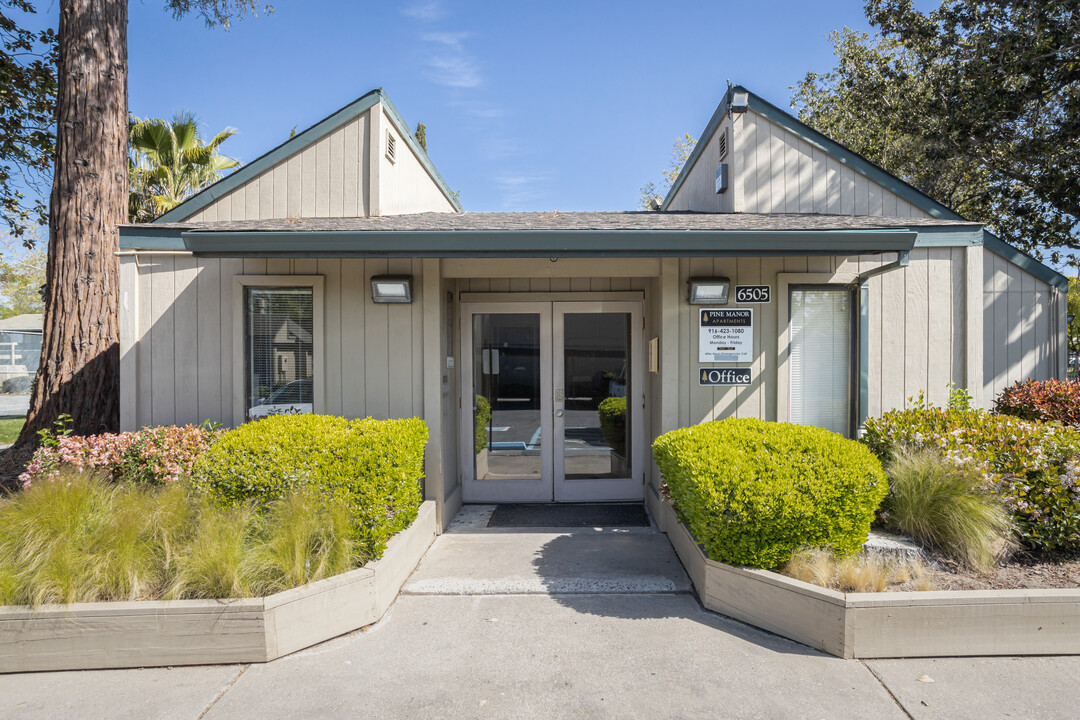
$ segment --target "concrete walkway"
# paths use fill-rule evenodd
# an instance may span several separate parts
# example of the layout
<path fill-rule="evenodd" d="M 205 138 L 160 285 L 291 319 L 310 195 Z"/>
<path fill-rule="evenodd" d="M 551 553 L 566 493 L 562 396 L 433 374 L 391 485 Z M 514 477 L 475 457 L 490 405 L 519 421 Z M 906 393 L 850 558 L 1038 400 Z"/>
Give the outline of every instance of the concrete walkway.
<path fill-rule="evenodd" d="M 177 718 L 185 720 L 239 718 L 705 718 L 1074 718 L 1080 701 L 1080 658 L 987 658 L 859 662 L 840 660 L 703 610 L 664 536 L 651 529 L 513 530 L 483 528 L 485 508 L 467 508 L 450 532 L 438 538 L 385 618 L 374 626 L 264 665 L 0 675 L 0 718 Z"/>

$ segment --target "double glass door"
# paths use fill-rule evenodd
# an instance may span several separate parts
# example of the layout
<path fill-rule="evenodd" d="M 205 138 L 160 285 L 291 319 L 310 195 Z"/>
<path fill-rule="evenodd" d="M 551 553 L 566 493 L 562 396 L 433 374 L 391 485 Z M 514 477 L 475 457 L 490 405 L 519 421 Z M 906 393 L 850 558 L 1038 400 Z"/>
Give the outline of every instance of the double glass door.
<path fill-rule="evenodd" d="M 636 350 L 640 348 L 641 304 L 633 302 L 517 302 L 500 304 L 472 303 L 462 304 L 462 425 L 463 495 L 465 502 L 563 502 L 639 500 L 643 495 L 641 411 L 644 400 L 641 363 Z"/>

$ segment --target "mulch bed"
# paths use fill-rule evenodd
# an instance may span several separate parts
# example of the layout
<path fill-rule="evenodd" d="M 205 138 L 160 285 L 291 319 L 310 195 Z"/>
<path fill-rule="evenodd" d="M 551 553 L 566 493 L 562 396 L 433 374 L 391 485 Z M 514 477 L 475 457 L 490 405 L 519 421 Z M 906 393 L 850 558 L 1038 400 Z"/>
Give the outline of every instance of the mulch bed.
<path fill-rule="evenodd" d="M 992 574 L 980 575 L 960 568 L 954 563 L 939 556 L 931 556 L 932 576 L 937 590 L 1023 589 L 1080 588 L 1080 557 L 1058 557 L 1021 553 L 1002 564 Z"/>

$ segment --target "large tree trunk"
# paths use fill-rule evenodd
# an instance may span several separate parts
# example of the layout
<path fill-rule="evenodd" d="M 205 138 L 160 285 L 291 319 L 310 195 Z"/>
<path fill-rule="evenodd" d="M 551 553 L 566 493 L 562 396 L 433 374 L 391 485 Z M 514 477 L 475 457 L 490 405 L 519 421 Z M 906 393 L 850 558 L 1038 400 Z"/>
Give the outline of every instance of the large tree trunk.
<path fill-rule="evenodd" d="M 70 414 L 75 434 L 89 434 L 117 429 L 119 423 L 118 268 L 118 225 L 127 219 L 127 0 L 60 0 L 56 161 L 50 201 L 50 237 L 47 266 L 42 359 L 32 394 L 28 419 L 14 450 L 23 455 L 36 445 L 38 430 L 52 426 L 60 414 Z"/>

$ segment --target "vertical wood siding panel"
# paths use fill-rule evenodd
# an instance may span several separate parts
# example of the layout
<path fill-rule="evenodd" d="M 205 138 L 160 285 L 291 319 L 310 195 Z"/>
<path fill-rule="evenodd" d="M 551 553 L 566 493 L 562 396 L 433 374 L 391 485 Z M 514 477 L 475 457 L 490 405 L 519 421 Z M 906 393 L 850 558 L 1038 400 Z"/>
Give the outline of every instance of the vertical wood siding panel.
<path fill-rule="evenodd" d="M 778 300 L 775 296 L 772 302 L 761 306 L 761 317 L 758 326 L 761 337 L 761 354 L 762 364 L 760 376 L 763 384 L 763 418 L 772 421 L 777 420 L 777 361 L 778 347 L 777 326 Z M 762 283 L 771 285 L 773 293 L 780 292 L 776 277 L 784 268 L 784 259 L 777 257 L 762 257 L 761 262 L 760 278 Z"/>
<path fill-rule="evenodd" d="M 388 325 L 387 364 L 389 371 L 387 384 L 390 389 L 389 404 L 389 416 L 394 417 L 408 417 L 412 411 L 413 384 L 411 359 L 412 349 L 411 305 L 401 304 L 389 304 L 388 309 Z M 407 258 L 393 258 L 388 261 L 388 273 L 394 275 L 408 275 L 411 271 L 411 260 Z"/>
<path fill-rule="evenodd" d="M 315 217 L 329 217 L 331 174 L 330 137 L 324 137 L 315 144 Z"/>
<path fill-rule="evenodd" d="M 288 217 L 287 213 L 288 207 L 288 166 L 284 162 L 277 165 L 273 170 L 273 207 L 271 217 L 277 219 L 282 219 Z"/>
<path fill-rule="evenodd" d="M 1037 282 L 1035 294 L 1035 316 L 1034 320 L 1035 334 L 1035 342 L 1038 349 L 1035 360 L 1034 375 L 1035 379 L 1044 380 L 1052 378 L 1054 374 L 1051 360 L 1052 356 L 1050 351 L 1051 343 L 1048 305 L 1050 294 L 1049 286 L 1041 282 Z"/>
<path fill-rule="evenodd" d="M 842 194 L 841 167 L 839 163 L 832 157 L 827 157 L 827 203 L 825 212 L 832 214 L 840 214 L 842 211 Z"/>
<path fill-rule="evenodd" d="M 424 418 L 424 393 L 425 389 L 424 378 L 424 304 L 415 300 L 410 306 L 412 313 L 412 342 L 411 346 L 412 376 L 411 382 L 412 394 L 412 416 Z M 423 260 L 419 258 L 413 258 L 411 262 L 412 266 L 412 275 L 418 287 L 423 288 L 422 282 L 423 276 Z M 437 397 L 441 397 L 441 386 L 425 388 Z M 443 328 L 440 323 L 439 330 Z"/>
<path fill-rule="evenodd" d="M 243 273 L 243 260 L 232 258 L 224 258 L 219 261 L 220 266 L 219 319 L 220 333 L 219 337 L 220 363 L 218 370 L 221 379 L 220 416 L 231 426 L 233 422 L 234 394 L 242 395 L 244 388 L 233 388 L 233 371 L 234 363 L 241 363 L 245 361 L 243 357 L 233 358 L 235 332 L 241 335 L 244 331 L 243 327 L 234 327 L 234 309 L 233 305 L 235 276 Z"/>
<path fill-rule="evenodd" d="M 267 274 L 267 259 L 263 258 L 245 258 L 243 261 L 243 274 L 248 275 L 263 275 Z"/>
<path fill-rule="evenodd" d="M 623 277 L 616 277 L 611 279 L 611 291 L 615 292 L 626 291 L 631 291 L 631 278 Z"/>
<path fill-rule="evenodd" d="M 565 277 L 551 278 L 551 292 L 568 292 L 571 288 L 570 278 Z"/>
<path fill-rule="evenodd" d="M 366 301 L 369 285 L 365 283 L 365 261 L 358 258 L 342 258 L 341 263 L 341 360 L 342 414 L 349 418 L 366 417 L 365 363 Z"/>
<path fill-rule="evenodd" d="M 366 413 L 378 419 L 384 419 L 390 416 L 390 389 L 389 344 L 390 318 L 387 304 L 373 304 L 368 298 L 366 306 L 364 351 L 365 361 Z M 383 259 L 372 259 L 365 262 L 365 287 L 369 287 L 371 276 L 387 274 L 388 262 Z"/>
<path fill-rule="evenodd" d="M 678 327 L 681 368 L 679 375 L 679 427 L 688 427 L 691 423 L 691 407 L 690 383 L 692 375 L 690 360 L 697 361 L 696 337 L 691 344 L 691 331 L 692 309 L 686 304 L 684 299 L 680 298 L 679 329 Z M 679 258 L 679 288 L 683 288 L 690 275 L 689 258 Z"/>
<path fill-rule="evenodd" d="M 137 335 L 138 341 L 137 370 L 136 427 L 140 428 L 152 423 L 153 373 L 153 331 L 152 284 L 155 258 L 151 257 L 136 257 L 138 272 L 139 315 Z"/>
<path fill-rule="evenodd" d="M 952 378 L 953 354 L 960 349 L 953 346 L 952 318 L 953 311 L 952 266 L 952 250 L 948 248 L 932 248 L 927 251 L 928 270 L 927 275 L 927 306 L 925 310 L 928 325 L 927 340 L 927 397 L 935 404 L 944 406 L 948 399 L 947 387 Z"/>
<path fill-rule="evenodd" d="M 772 331 L 768 330 L 762 319 L 765 303 L 746 306 L 754 309 L 753 361 L 749 364 L 752 368 L 751 385 L 737 389 L 736 413 L 737 417 L 749 417 L 764 418 L 764 394 L 762 388 L 764 380 L 763 339 L 766 332 L 775 332 L 775 322 Z M 735 279 L 739 284 L 750 285 L 763 284 L 762 273 L 762 259 L 755 257 L 737 258 L 737 266 Z"/>
<path fill-rule="evenodd" d="M 262 183 L 259 178 L 246 185 L 242 191 L 245 195 L 245 215 L 244 219 L 249 220 L 259 219 L 260 215 L 260 202 L 261 196 L 260 187 Z"/>
<path fill-rule="evenodd" d="M 786 192 L 785 175 L 787 167 L 786 150 L 782 137 L 783 130 L 770 122 L 769 126 L 771 133 L 769 139 L 769 163 L 768 167 L 770 187 L 770 204 L 766 212 L 786 212 Z"/>
<path fill-rule="evenodd" d="M 316 258 L 295 258 L 293 262 L 293 270 L 295 274 L 302 275 L 313 275 L 318 274 L 318 262 Z"/>
<path fill-rule="evenodd" d="M 246 193 L 244 188 L 239 188 L 228 195 L 229 201 L 229 216 L 227 219 L 234 221 L 242 220 L 246 219 Z"/>
<path fill-rule="evenodd" d="M 1023 321 L 1022 272 L 1018 267 L 1010 262 L 1005 261 L 1006 279 L 1008 298 L 1007 302 L 1009 323 L 1008 342 L 1008 365 L 1006 382 L 1010 384 L 1021 380 L 1021 369 L 1023 350 L 1023 337 L 1024 325 Z"/>
<path fill-rule="evenodd" d="M 551 283 L 550 278 L 537 277 L 539 278 L 529 278 L 529 292 L 550 292 Z"/>
<path fill-rule="evenodd" d="M 888 191 L 884 191 L 882 197 L 882 208 L 881 215 L 888 217 L 895 217 L 897 214 L 897 196 Z"/>
<path fill-rule="evenodd" d="M 328 168 L 329 172 L 328 203 L 328 217 L 341 217 L 344 213 L 344 175 L 345 155 L 344 151 L 345 127 L 333 132 L 329 139 L 329 147 Z"/>
<path fill-rule="evenodd" d="M 845 166 L 841 166 L 840 171 L 840 213 L 846 215 L 853 215 L 855 212 L 855 188 L 856 184 L 854 171 Z"/>
<path fill-rule="evenodd" d="M 906 269 L 898 269 L 880 275 L 881 291 L 880 313 L 882 318 L 881 331 L 881 411 L 885 412 L 891 409 L 904 407 L 905 395 L 905 330 L 906 326 L 905 281 Z"/>
<path fill-rule="evenodd" d="M 813 191 L 814 172 L 811 145 L 799 139 L 797 146 L 799 168 L 798 175 L 798 212 L 814 212 Z"/>
<path fill-rule="evenodd" d="M 1035 277 L 1021 269 L 1021 313 L 1022 317 L 1020 379 L 1025 380 L 1034 377 L 1037 358 L 1036 325 L 1037 308 L 1035 294 Z"/>
<path fill-rule="evenodd" d="M 155 425 L 167 425 L 175 422 L 175 341 L 175 308 L 174 303 L 175 257 L 168 255 L 154 257 L 156 268 L 152 279 L 151 294 L 152 324 L 151 328 L 153 373 L 151 423 Z"/>
<path fill-rule="evenodd" d="M 317 170 L 316 153 L 314 147 L 308 147 L 301 152 L 301 217 L 316 217 L 316 178 Z"/>
<path fill-rule="evenodd" d="M 857 216 L 864 216 L 869 214 L 869 181 L 864 177 L 858 173 L 854 173 L 854 207 L 853 214 Z"/>
<path fill-rule="evenodd" d="M 570 290 L 574 292 L 583 292 L 591 290 L 591 280 L 587 277 L 573 277 L 571 279 Z M 513 291 L 514 284 L 513 279 L 510 283 Z"/>
<path fill-rule="evenodd" d="M 867 214 L 873 216 L 880 216 L 882 213 L 882 195 L 883 189 L 876 183 L 867 180 L 868 202 Z"/>
<path fill-rule="evenodd" d="M 288 275 L 291 271 L 291 260 L 288 258 L 268 258 L 266 261 L 266 272 L 270 275 Z"/>
<path fill-rule="evenodd" d="M 733 387 L 714 387 L 711 392 L 712 398 L 712 407 L 710 411 L 710 419 L 717 420 L 738 416 L 737 405 L 739 388 Z M 742 283 L 738 275 L 738 259 L 731 257 L 713 258 L 712 276 L 717 277 L 730 277 L 732 288 L 737 283 Z M 693 368 L 692 383 L 697 383 L 697 357 L 695 354 Z M 696 336 L 698 319 L 695 312 L 694 323 L 694 331 Z M 732 367 L 731 363 L 722 365 L 722 367 Z M 729 303 L 733 301 L 734 297 L 730 297 Z"/>
<path fill-rule="evenodd" d="M 827 155 L 824 151 L 817 148 L 811 148 L 812 176 L 812 212 L 819 213 L 828 213 L 828 183 L 829 179 Z"/>
<path fill-rule="evenodd" d="M 995 315 L 996 295 L 994 289 L 994 265 L 993 254 L 986 252 L 981 252 L 983 259 L 983 282 L 980 290 L 983 312 L 983 391 L 984 405 L 993 397 L 992 391 L 996 370 L 995 358 L 996 354 Z"/>
<path fill-rule="evenodd" d="M 286 161 L 287 183 L 287 196 L 286 217 L 297 218 L 302 215 L 302 166 L 303 162 L 300 154 L 295 154 Z"/>
<path fill-rule="evenodd" d="M 603 277 L 595 277 L 590 279 L 590 290 L 594 292 L 606 292 L 611 290 L 611 282 L 609 278 Z"/>
<path fill-rule="evenodd" d="M 275 190 L 273 170 L 262 173 L 257 183 L 259 205 L 257 219 L 267 219 L 273 217 Z"/>
<path fill-rule="evenodd" d="M 756 150 L 754 159 L 755 167 L 754 183 L 757 189 L 757 203 L 754 209 L 747 212 L 771 212 L 775 202 L 773 196 L 771 144 L 772 132 L 769 123 L 762 118 L 756 118 Z"/>
<path fill-rule="evenodd" d="M 927 294 L 928 250 L 918 249 L 911 252 L 911 263 L 906 270 L 905 315 L 905 346 L 902 351 L 904 355 L 905 397 L 916 396 L 921 389 L 929 392 L 927 372 L 927 339 L 928 327 Z"/>
<path fill-rule="evenodd" d="M 528 292 L 530 288 L 530 282 L 529 278 L 510 278 L 510 292 Z M 585 289 L 588 289 L 589 278 L 581 278 L 580 281 L 585 283 L 586 285 Z"/>
<path fill-rule="evenodd" d="M 966 257 L 966 248 L 950 248 L 950 278 L 952 306 L 951 318 L 952 352 L 951 382 L 963 387 L 967 384 L 966 376 L 967 350 Z"/>
<path fill-rule="evenodd" d="M 318 273 L 324 276 L 324 341 L 323 363 L 324 383 L 323 412 L 332 415 L 342 415 L 342 331 L 343 327 L 341 308 L 341 260 L 333 258 L 318 259 Z"/>
<path fill-rule="evenodd" d="M 806 259 L 807 267 L 807 271 L 813 273 L 827 273 L 832 272 L 832 258 L 827 256 L 808 256 Z"/>
<path fill-rule="evenodd" d="M 343 129 L 343 162 L 342 215 L 346 217 L 359 217 L 360 195 L 359 179 L 360 175 L 360 150 L 359 121 L 354 120 Z"/>
<path fill-rule="evenodd" d="M 490 292 L 510 292 L 510 282 L 509 278 L 492 278 L 490 281 L 489 288 Z M 569 289 L 568 284 L 566 289 Z"/>
<path fill-rule="evenodd" d="M 199 258 L 198 263 L 197 289 L 199 306 L 196 356 L 198 392 L 198 421 L 209 420 L 231 424 L 231 418 L 222 414 L 222 396 L 221 379 L 224 374 L 230 373 L 231 366 L 221 365 L 221 321 L 222 305 L 230 306 L 232 301 L 221 303 L 221 260 L 212 258 Z"/>
<path fill-rule="evenodd" d="M 798 199 L 799 195 L 799 154 L 797 148 L 786 142 L 782 134 L 780 140 L 782 144 L 784 163 L 782 175 L 783 189 L 784 193 L 783 197 L 782 212 L 794 213 L 799 211 Z"/>
<path fill-rule="evenodd" d="M 1005 268 L 1005 260 L 990 252 L 988 256 L 993 258 L 994 306 L 994 333 L 995 345 L 989 349 L 994 359 L 994 382 L 991 395 L 985 399 L 989 402 L 1008 382 L 1009 308 L 1007 285 L 1007 274 Z"/>
<path fill-rule="evenodd" d="M 173 422 L 180 425 L 199 422 L 198 360 L 201 350 L 198 346 L 200 309 L 198 301 L 198 270 L 196 258 L 189 256 L 178 256 L 175 260 L 174 295 L 172 310 L 174 314 L 174 346 L 175 350 L 173 384 L 175 415 Z"/>
<path fill-rule="evenodd" d="M 721 161 L 728 162 L 739 190 L 735 210 L 743 212 L 755 212 L 759 204 L 760 189 L 756 181 L 757 117 L 755 113 L 746 113 L 739 123 L 733 123 L 733 135 L 729 140 L 729 157 Z"/>

